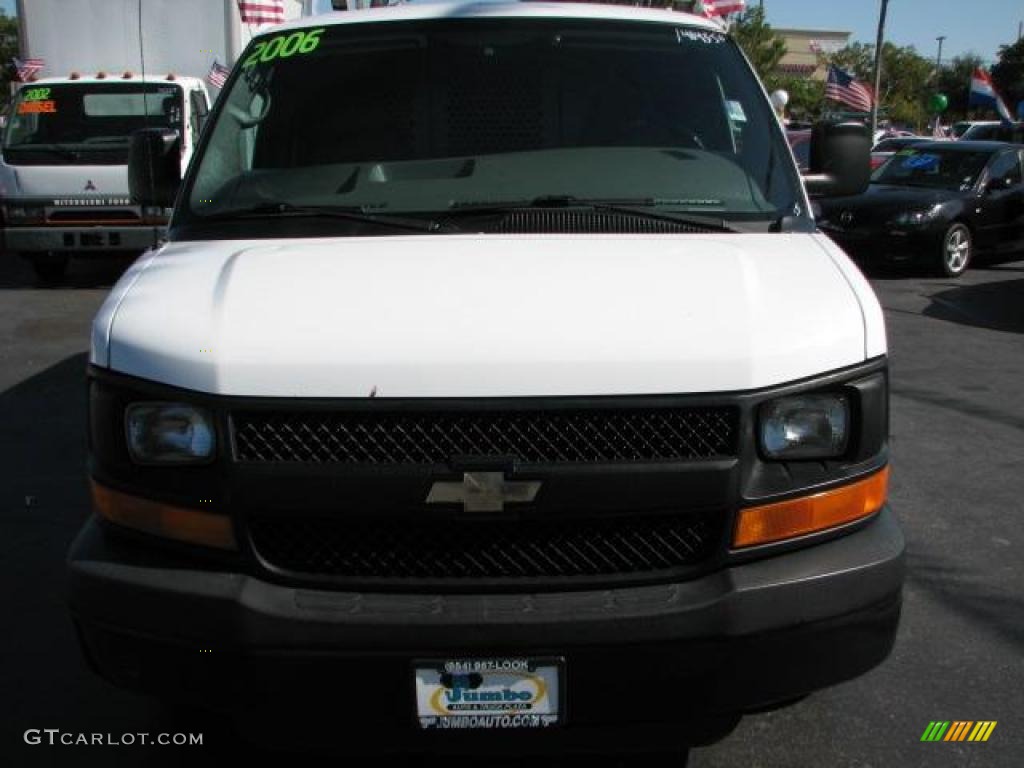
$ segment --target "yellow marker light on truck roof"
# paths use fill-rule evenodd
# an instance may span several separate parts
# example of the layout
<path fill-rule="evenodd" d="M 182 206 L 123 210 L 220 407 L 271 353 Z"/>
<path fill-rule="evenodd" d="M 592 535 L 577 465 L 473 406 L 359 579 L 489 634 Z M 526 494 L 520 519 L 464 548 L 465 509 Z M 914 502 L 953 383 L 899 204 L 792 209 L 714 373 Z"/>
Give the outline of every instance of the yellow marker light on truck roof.
<path fill-rule="evenodd" d="M 810 495 L 740 510 L 733 541 L 734 548 L 748 547 L 782 540 L 825 530 L 870 516 L 880 510 L 887 498 L 889 467 L 885 468 L 865 478 L 843 486 Z"/>
<path fill-rule="evenodd" d="M 174 506 L 122 493 L 94 481 L 90 481 L 94 509 L 99 516 L 106 520 L 121 526 L 168 539 L 222 549 L 238 549 L 230 516 L 207 511 Z"/>

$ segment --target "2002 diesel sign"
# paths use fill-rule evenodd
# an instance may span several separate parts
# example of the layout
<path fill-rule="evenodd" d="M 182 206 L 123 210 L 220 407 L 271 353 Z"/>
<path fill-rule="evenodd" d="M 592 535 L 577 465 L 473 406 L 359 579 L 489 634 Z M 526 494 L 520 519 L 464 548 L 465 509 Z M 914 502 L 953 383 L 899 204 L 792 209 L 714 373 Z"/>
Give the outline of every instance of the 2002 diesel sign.
<path fill-rule="evenodd" d="M 24 732 L 23 738 L 25 743 L 30 745 L 101 746 L 132 746 L 136 745 L 185 746 L 203 746 L 203 734 L 169 733 L 153 734 L 146 732 L 114 734 L 110 733 L 85 733 L 63 732 L 59 729 L 47 728 L 45 729 L 29 729 Z"/>

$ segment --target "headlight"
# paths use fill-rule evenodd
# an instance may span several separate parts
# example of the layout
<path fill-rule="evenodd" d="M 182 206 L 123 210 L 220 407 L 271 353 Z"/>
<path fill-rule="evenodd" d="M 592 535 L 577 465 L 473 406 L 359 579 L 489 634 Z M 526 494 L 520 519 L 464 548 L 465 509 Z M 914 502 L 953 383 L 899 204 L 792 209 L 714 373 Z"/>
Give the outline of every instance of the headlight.
<path fill-rule="evenodd" d="M 126 431 L 129 453 L 136 462 L 146 464 L 171 464 L 202 463 L 210 461 L 214 455 L 215 441 L 213 421 L 209 413 L 203 409 L 180 403 L 138 403 L 128 407 L 126 414 Z"/>
<path fill-rule="evenodd" d="M 931 208 L 926 210 L 902 212 L 894 217 L 891 221 L 892 226 L 907 227 L 921 226 L 928 223 L 936 218 L 939 214 L 941 210 L 941 206 L 936 205 Z"/>
<path fill-rule="evenodd" d="M 838 394 L 823 394 L 788 397 L 770 402 L 761 407 L 760 436 L 762 450 L 768 458 L 785 460 L 794 459 L 820 459 L 837 457 L 845 453 L 848 441 L 850 414 L 849 403 L 846 396 Z"/>

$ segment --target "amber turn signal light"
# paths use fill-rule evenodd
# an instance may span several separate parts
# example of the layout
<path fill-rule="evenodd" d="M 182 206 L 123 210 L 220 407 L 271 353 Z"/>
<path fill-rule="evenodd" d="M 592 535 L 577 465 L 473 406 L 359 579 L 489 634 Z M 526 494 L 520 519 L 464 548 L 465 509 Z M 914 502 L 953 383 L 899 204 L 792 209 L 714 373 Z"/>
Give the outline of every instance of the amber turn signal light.
<path fill-rule="evenodd" d="M 230 517 L 207 511 L 178 507 L 122 493 L 91 480 L 91 487 L 94 510 L 102 518 L 118 525 L 160 537 L 214 548 L 236 550 L 237 545 Z"/>
<path fill-rule="evenodd" d="M 868 477 L 843 486 L 811 495 L 744 509 L 740 511 L 733 541 L 734 548 L 743 548 L 782 540 L 825 530 L 869 516 L 881 509 L 887 497 L 889 468 L 886 467 Z"/>

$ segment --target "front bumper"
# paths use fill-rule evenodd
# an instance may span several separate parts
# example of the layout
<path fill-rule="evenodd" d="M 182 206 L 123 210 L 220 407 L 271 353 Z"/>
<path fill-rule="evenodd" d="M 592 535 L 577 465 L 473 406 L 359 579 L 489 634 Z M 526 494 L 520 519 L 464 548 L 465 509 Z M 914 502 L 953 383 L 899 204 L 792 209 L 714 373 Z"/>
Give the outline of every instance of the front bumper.
<path fill-rule="evenodd" d="M 166 226 L 88 226 L 82 227 L 60 226 L 34 227 L 8 227 L 3 230 L 3 239 L 5 250 L 16 253 L 31 254 L 53 252 L 73 253 L 78 256 L 93 253 L 129 252 L 138 253 L 156 246 L 164 238 Z"/>
<path fill-rule="evenodd" d="M 944 230 L 929 227 L 918 230 L 896 231 L 884 229 L 872 230 L 846 230 L 822 227 L 822 231 L 826 234 L 852 258 L 865 263 L 876 264 L 892 264 L 923 263 L 932 257 L 937 260 Z"/>
<path fill-rule="evenodd" d="M 892 512 L 885 507 L 872 521 L 849 534 L 808 548 L 734 566 L 685 583 L 551 594 L 426 595 L 339 592 L 281 586 L 234 572 L 198 569 L 195 561 L 127 544 L 90 520 L 69 553 L 71 607 L 87 657 L 99 673 L 120 686 L 188 697 L 233 709 L 258 704 L 244 719 L 251 726 L 277 702 L 292 716 L 301 711 L 364 729 L 349 733 L 387 733 L 386 745 L 417 743 L 435 749 L 437 735 L 418 732 L 414 724 L 411 662 L 417 657 L 558 656 L 566 658 L 567 726 L 558 733 L 516 733 L 518 747 L 541 744 L 552 738 L 590 740 L 610 727 L 665 725 L 685 735 L 686 724 L 775 705 L 861 674 L 881 662 L 890 652 L 897 628 L 904 563 L 904 539 Z M 447 732 L 445 744 L 470 742 L 479 736 Z"/>

